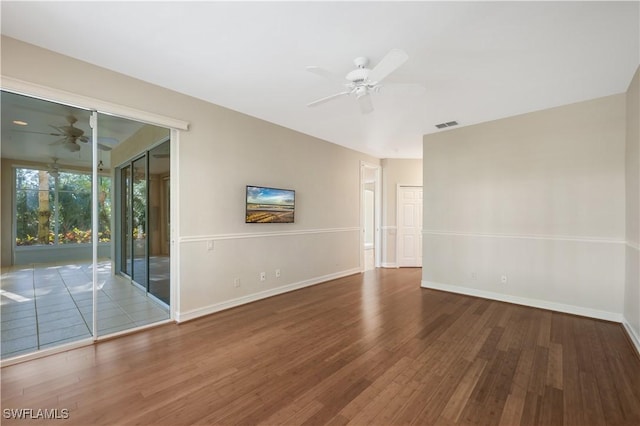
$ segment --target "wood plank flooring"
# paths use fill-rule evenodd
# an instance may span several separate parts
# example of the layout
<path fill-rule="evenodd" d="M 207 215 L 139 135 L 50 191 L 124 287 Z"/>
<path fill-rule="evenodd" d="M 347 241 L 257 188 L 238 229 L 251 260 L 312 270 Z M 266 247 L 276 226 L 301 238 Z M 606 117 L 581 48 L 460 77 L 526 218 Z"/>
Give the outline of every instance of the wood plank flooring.
<path fill-rule="evenodd" d="M 69 419 L 49 421 L 54 424 L 101 425 L 277 424 L 380 425 L 410 424 L 429 425 L 477 424 L 488 425 L 640 425 L 640 360 L 618 324 L 420 288 L 420 269 L 383 269 L 356 275 L 264 300 L 179 325 L 172 324 L 33 361 L 6 367 L 1 370 L 3 418 L 7 409 L 69 409 Z M 14 420 L 2 418 L 2 424 L 48 424 L 42 420 Z"/>

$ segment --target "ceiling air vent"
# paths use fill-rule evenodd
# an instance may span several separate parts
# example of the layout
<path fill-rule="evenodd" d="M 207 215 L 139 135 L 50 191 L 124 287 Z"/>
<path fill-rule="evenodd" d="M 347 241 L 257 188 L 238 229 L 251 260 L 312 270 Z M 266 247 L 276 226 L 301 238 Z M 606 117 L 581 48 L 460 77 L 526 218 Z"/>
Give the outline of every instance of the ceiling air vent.
<path fill-rule="evenodd" d="M 458 122 L 456 121 L 451 121 L 449 122 L 437 124 L 434 126 L 437 127 L 439 129 L 450 127 L 458 125 Z"/>

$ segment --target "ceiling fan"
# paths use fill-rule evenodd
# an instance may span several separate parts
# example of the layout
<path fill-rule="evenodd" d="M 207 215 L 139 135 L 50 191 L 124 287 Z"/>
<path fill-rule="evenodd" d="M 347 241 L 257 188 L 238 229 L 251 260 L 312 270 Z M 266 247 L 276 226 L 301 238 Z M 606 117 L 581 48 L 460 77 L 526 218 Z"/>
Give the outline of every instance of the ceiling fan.
<path fill-rule="evenodd" d="M 88 143 L 92 140 L 84 134 L 85 131 L 73 125 L 79 120 L 73 115 L 71 114 L 66 116 L 67 123 L 69 124 L 56 126 L 49 124 L 56 132 L 45 132 L 23 131 L 27 133 L 34 133 L 60 137 L 60 139 L 49 144 L 51 146 L 63 145 L 69 152 L 77 152 L 82 148 L 78 142 Z M 108 151 L 112 149 L 110 145 L 114 145 L 119 142 L 113 138 L 99 138 L 100 141 L 110 143 L 108 145 L 104 143 L 98 142 L 98 148 L 104 151 Z"/>
<path fill-rule="evenodd" d="M 407 61 L 408 55 L 403 51 L 399 49 L 391 49 L 373 69 L 368 68 L 368 58 L 364 57 L 359 57 L 354 59 L 355 69 L 349 72 L 344 79 L 322 68 L 315 66 L 307 66 L 308 71 L 329 79 L 344 86 L 347 89 L 338 93 L 318 99 L 306 105 L 309 107 L 313 107 L 343 96 L 349 96 L 354 95 L 358 102 L 362 113 L 367 114 L 374 110 L 371 98 L 371 92 L 379 92 L 382 85 L 381 83 L 387 76 L 395 71 Z"/>
<path fill-rule="evenodd" d="M 89 138 L 84 135 L 84 131 L 74 126 L 77 121 L 76 117 L 72 115 L 68 115 L 66 118 L 69 124 L 64 126 L 60 126 L 48 125 L 58 131 L 58 133 L 49 133 L 49 135 L 56 136 L 61 136 L 64 138 L 49 144 L 50 146 L 63 145 L 68 151 L 75 152 L 81 150 L 78 141 L 85 143 L 89 143 Z"/>

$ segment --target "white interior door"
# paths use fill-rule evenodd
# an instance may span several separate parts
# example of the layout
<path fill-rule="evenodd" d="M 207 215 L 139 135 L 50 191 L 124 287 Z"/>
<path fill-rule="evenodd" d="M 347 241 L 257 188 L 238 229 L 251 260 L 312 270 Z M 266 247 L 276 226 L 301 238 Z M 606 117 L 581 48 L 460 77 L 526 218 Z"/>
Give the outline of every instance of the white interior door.
<path fill-rule="evenodd" d="M 397 194 L 398 204 L 397 219 L 398 223 L 397 240 L 397 265 L 400 267 L 422 267 L 422 220 L 423 198 L 423 191 L 422 187 L 410 186 L 398 186 Z"/>

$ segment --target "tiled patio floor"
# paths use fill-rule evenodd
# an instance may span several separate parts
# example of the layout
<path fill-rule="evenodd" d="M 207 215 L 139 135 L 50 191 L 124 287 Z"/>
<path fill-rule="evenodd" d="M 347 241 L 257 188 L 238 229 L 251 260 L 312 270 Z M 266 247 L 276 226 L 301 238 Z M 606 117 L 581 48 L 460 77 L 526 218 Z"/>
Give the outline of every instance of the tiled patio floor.
<path fill-rule="evenodd" d="M 92 267 L 90 263 L 28 265 L 3 268 L 1 277 L 0 294 L 1 337 L 0 342 L 1 355 L 3 359 L 91 337 L 92 319 Z M 99 286 L 97 302 L 98 322 L 98 336 L 104 335 L 168 319 L 170 315 L 168 309 L 147 296 L 143 291 L 122 277 L 111 275 L 111 262 L 98 262 L 98 280 Z"/>

